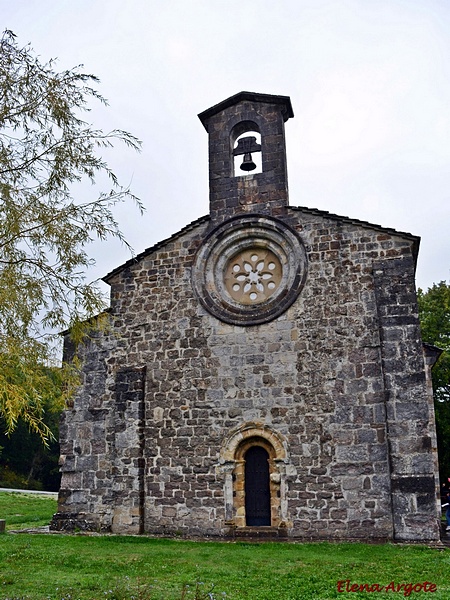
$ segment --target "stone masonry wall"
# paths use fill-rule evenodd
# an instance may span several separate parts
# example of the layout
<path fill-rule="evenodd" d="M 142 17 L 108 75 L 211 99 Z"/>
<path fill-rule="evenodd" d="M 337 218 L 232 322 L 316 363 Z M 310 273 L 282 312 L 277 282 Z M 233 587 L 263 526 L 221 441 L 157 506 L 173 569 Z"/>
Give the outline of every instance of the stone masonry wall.
<path fill-rule="evenodd" d="M 55 528 L 79 526 L 133 533 L 141 531 L 159 534 L 226 535 L 237 523 L 233 520 L 239 507 L 230 507 L 232 478 L 221 461 L 221 450 L 227 435 L 247 423 L 273 431 L 286 446 L 286 457 L 278 461 L 280 506 L 287 535 L 299 538 L 438 539 L 431 503 L 435 455 L 430 439 L 432 431 L 415 302 L 410 239 L 386 230 L 308 210 L 288 209 L 287 222 L 299 232 L 308 253 L 308 276 L 298 300 L 282 315 L 269 323 L 246 327 L 224 324 L 203 309 L 193 293 L 191 281 L 192 260 L 207 228 L 207 222 L 174 238 L 111 277 L 111 332 L 85 346 L 85 386 L 64 418 L 62 453 L 63 478 L 59 512 L 54 521 Z"/>
<path fill-rule="evenodd" d="M 387 413 L 387 426 L 389 442 L 395 539 L 415 540 L 418 528 L 428 529 L 437 535 L 435 514 L 437 482 L 434 474 L 435 464 L 435 438 L 432 426 L 435 411 L 426 406 L 427 397 L 423 390 L 427 388 L 426 374 L 423 369 L 422 344 L 419 325 L 415 314 L 416 298 L 413 282 L 414 266 L 411 257 L 386 261 L 376 262 L 374 266 L 374 276 L 381 335 L 381 351 L 383 366 Z"/>

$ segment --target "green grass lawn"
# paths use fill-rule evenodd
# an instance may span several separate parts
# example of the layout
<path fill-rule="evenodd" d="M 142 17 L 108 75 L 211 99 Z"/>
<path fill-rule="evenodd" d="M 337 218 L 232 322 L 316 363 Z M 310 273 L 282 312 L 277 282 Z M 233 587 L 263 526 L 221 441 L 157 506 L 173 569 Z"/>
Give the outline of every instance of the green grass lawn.
<path fill-rule="evenodd" d="M 0 489 L 0 519 L 6 519 L 6 530 L 22 529 L 33 528 L 48 525 L 51 518 L 57 509 L 57 500 L 51 496 L 21 493 L 16 493 L 2 492 Z"/>
<path fill-rule="evenodd" d="M 240 543 L 196 542 L 120 536 L 38 535 L 7 533 L 0 537 L 0 599 L 64 600 L 150 600 L 190 599 L 219 600 L 224 592 L 229 600 L 309 600 L 339 598 L 390 598 L 394 600 L 406 597 L 446 600 L 450 599 L 450 549 L 440 550 L 420 546 L 314 543 L 308 544 L 280 543 Z M 4 516 L 18 514 L 19 499 L 13 495 L 10 510 L 4 498 L 7 494 L 0 492 L 0 509 Z M 422 584 L 425 580 L 436 586 L 436 592 L 410 591 L 408 587 L 396 591 L 398 584 Z M 46 498 L 32 498 L 41 521 L 50 501 Z M 345 582 L 338 589 L 338 582 L 348 580 L 353 585 L 369 584 L 371 591 L 347 591 Z M 375 592 L 374 584 L 389 586 L 387 591 Z"/>

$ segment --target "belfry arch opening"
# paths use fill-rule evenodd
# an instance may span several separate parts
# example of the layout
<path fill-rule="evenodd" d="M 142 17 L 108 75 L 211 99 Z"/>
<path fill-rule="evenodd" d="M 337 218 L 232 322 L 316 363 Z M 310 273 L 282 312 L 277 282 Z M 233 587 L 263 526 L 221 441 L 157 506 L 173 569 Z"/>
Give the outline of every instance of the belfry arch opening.
<path fill-rule="evenodd" d="M 233 157 L 233 174 L 235 177 L 262 173 L 261 133 L 258 125 L 252 121 L 245 121 L 236 125 L 233 129 L 231 135 L 231 145 Z"/>

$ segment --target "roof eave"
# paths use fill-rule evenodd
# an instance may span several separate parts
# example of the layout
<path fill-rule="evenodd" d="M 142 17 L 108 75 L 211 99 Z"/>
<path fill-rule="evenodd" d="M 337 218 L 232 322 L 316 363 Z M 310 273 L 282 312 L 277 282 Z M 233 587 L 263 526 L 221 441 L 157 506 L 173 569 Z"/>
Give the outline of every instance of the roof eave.
<path fill-rule="evenodd" d="M 198 226 L 208 222 L 210 219 L 209 215 L 205 215 L 187 225 L 177 232 L 165 239 L 146 249 L 145 250 L 114 269 L 103 277 L 101 280 L 108 284 L 112 278 L 123 270 L 135 264 L 148 255 L 181 236 Z"/>

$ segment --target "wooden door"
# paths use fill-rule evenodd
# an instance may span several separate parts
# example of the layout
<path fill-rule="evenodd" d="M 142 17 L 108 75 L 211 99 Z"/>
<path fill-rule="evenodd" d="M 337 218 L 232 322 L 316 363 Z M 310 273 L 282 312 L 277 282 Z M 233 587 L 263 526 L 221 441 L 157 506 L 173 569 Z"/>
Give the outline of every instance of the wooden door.
<path fill-rule="evenodd" d="M 253 446 L 245 453 L 245 494 L 246 526 L 271 526 L 271 521 L 270 498 L 269 459 L 268 452 L 263 448 L 259 446 Z"/>

